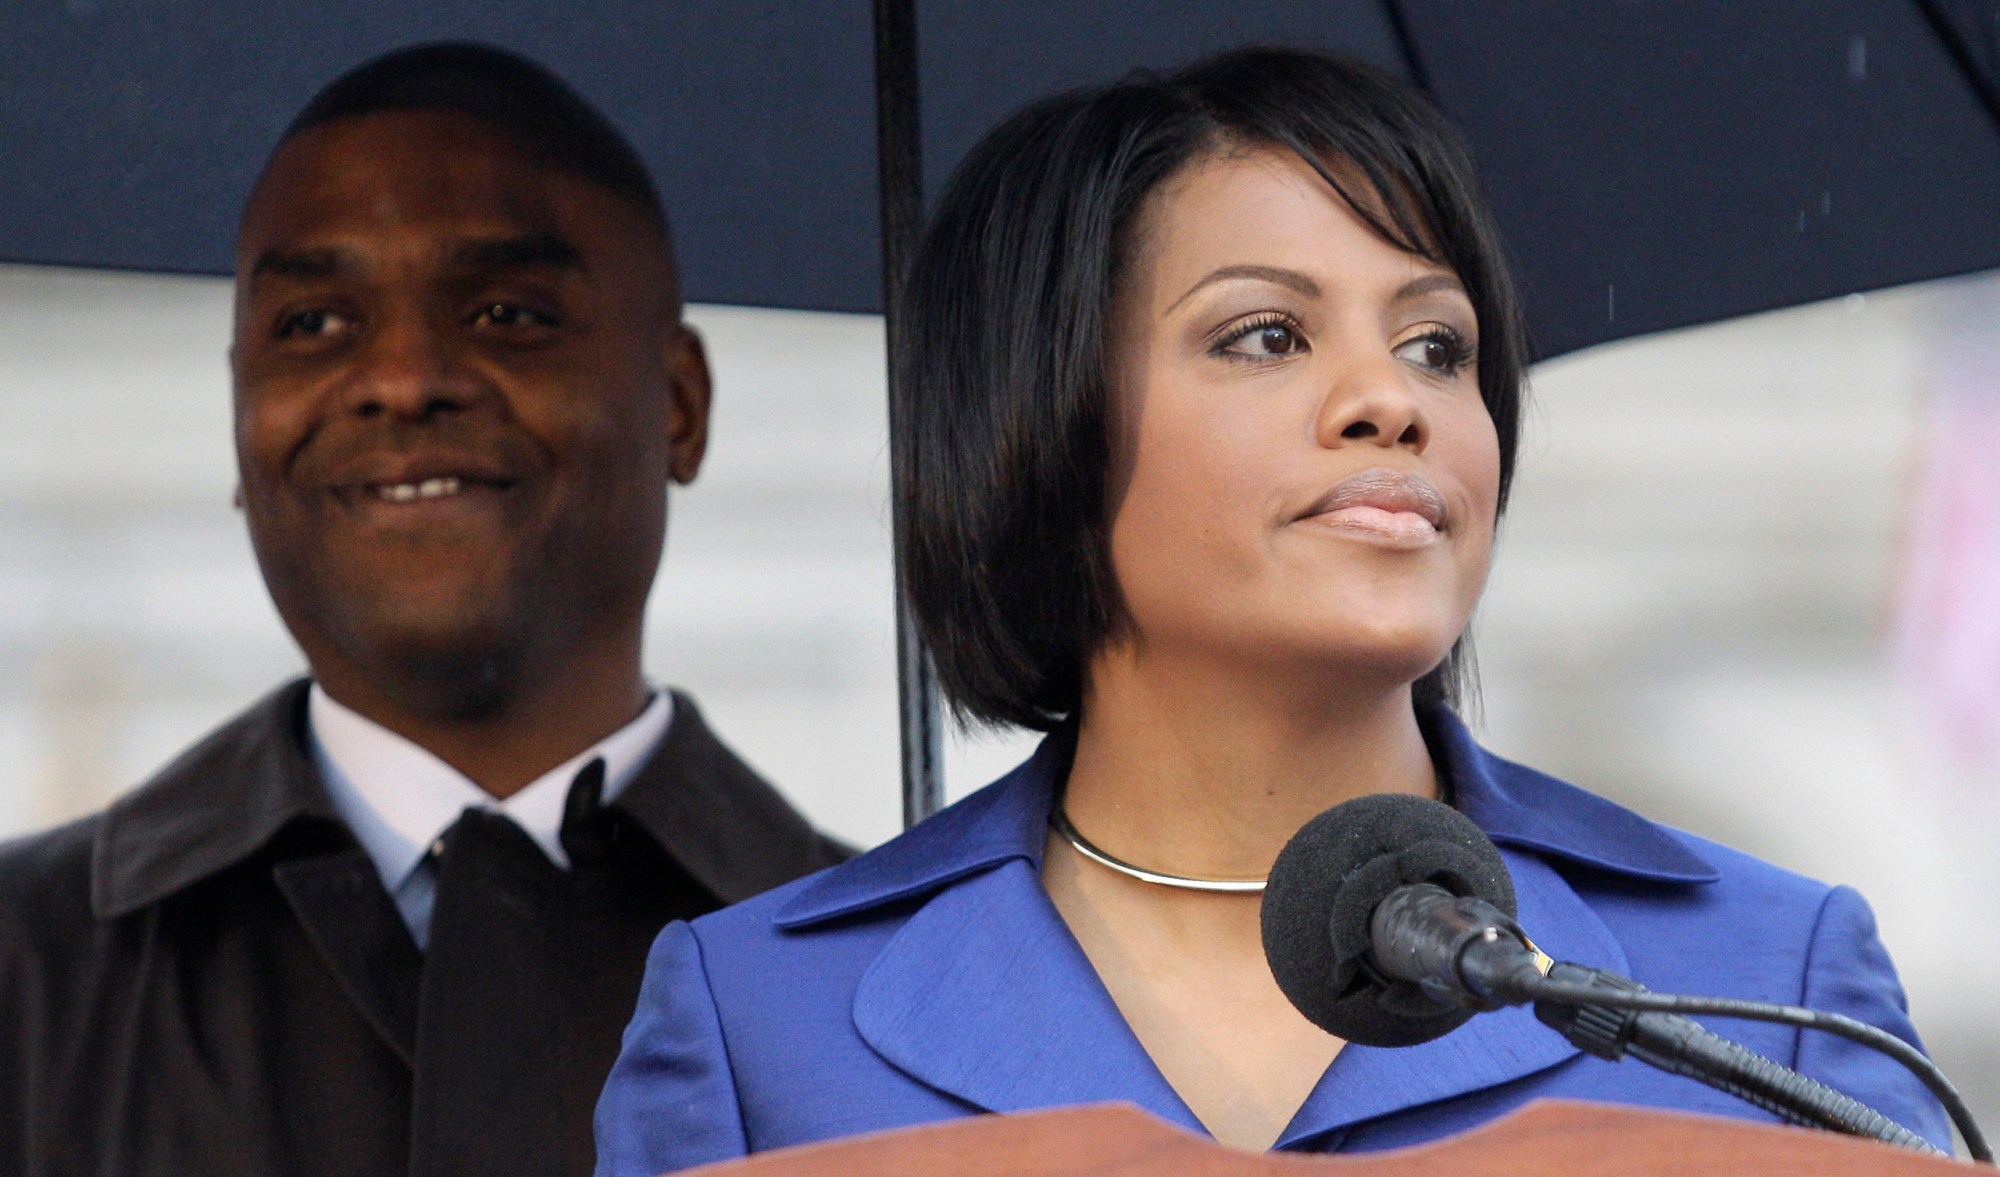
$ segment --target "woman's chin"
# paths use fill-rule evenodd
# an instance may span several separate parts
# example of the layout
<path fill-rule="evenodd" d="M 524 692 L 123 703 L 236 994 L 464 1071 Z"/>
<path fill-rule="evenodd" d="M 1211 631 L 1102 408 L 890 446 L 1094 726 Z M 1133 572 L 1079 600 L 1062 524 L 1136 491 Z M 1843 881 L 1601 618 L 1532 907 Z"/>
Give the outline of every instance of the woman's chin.
<path fill-rule="evenodd" d="M 1392 690 L 1409 685 L 1435 668 L 1447 657 L 1460 631 L 1418 627 L 1388 633 L 1376 626 L 1361 634 L 1347 626 L 1279 631 L 1239 649 L 1241 664 L 1246 671 L 1259 676 L 1282 676 L 1307 689 L 1331 689 L 1346 693 L 1356 690 Z"/>

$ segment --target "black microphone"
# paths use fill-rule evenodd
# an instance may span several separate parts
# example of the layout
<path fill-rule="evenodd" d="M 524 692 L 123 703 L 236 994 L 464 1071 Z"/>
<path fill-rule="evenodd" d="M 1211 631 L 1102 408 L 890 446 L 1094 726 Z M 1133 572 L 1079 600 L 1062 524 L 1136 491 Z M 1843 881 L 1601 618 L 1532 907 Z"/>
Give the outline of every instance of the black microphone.
<path fill-rule="evenodd" d="M 1440 976 L 1434 965 L 1475 940 L 1504 952 L 1505 945 L 1464 928 L 1442 933 L 1424 917 L 1425 911 L 1476 924 L 1490 912 L 1505 932 L 1500 938 L 1529 953 L 1512 922 L 1516 898 L 1505 863 L 1486 835 L 1464 815 L 1438 802 L 1401 794 L 1378 794 L 1354 799 L 1313 818 L 1281 851 L 1269 875 L 1260 913 L 1266 955 L 1281 990 L 1309 1020 L 1344 1040 L 1371 1046 L 1408 1046 L 1434 1039 L 1460 1026 L 1479 1010 L 1498 1007 L 1491 1001 L 1454 1002 L 1450 969 Z M 1410 962 L 1411 972 L 1392 976 L 1376 953 L 1375 925 L 1384 908 L 1393 913 L 1393 922 L 1421 930 L 1409 953 L 1391 953 L 1398 964 Z M 1459 898 L 1477 901 L 1454 909 Z"/>
<path fill-rule="evenodd" d="M 1281 850 L 1268 879 L 1260 916 L 1267 960 L 1282 991 L 1308 1020 L 1346 1041 L 1372 1046 L 1411 1046 L 1449 1033 L 1476 1013 L 1534 1001 L 1538 1018 L 1589 1053 L 1611 1061 L 1626 1057 L 1708 1084 L 1800 1124 L 1867 1136 L 1922 1151 L 1935 1151 L 1919 1137 L 1856 1101 L 1708 1031 L 1679 1012 L 1715 1012 L 1826 1028 L 1888 1052 L 1912 1068 L 1944 1103 L 1977 1159 L 1990 1155 L 1956 1092 L 1931 1062 L 1884 1031 L 1834 1015 L 1752 1002 L 1656 995 L 1614 974 L 1548 961 L 1514 921 L 1516 905 L 1510 877 L 1496 847 L 1470 819 L 1437 801 L 1385 793 L 1351 800 L 1314 818 Z"/>

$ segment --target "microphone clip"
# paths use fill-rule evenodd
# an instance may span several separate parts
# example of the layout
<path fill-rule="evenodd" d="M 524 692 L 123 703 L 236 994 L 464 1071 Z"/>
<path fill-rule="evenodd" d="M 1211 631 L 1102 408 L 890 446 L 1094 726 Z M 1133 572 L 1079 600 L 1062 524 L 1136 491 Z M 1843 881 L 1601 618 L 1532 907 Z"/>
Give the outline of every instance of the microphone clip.
<path fill-rule="evenodd" d="M 1378 904 L 1370 923 L 1376 951 L 1374 963 L 1387 976 L 1412 981 L 1436 1003 L 1483 1013 L 1530 1000 L 1534 984 L 1541 979 L 1540 955 L 1513 917 L 1474 895 L 1455 895 L 1433 883 L 1418 883 L 1398 888 Z"/>

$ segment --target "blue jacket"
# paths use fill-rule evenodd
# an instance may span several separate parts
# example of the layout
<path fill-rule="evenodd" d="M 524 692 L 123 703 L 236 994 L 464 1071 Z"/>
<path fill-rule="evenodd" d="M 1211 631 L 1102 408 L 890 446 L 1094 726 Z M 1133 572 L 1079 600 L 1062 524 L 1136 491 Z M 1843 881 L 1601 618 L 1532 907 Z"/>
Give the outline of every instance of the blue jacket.
<path fill-rule="evenodd" d="M 640 1177 L 751 1152 L 973 1114 L 1125 1100 L 1197 1133 L 1203 1128 L 1144 1053 L 1038 880 L 1049 815 L 1072 748 L 1055 736 L 1014 772 L 866 855 L 714 914 L 667 927 L 653 947 L 635 1016 L 596 1113 L 599 1177 Z M 1812 882 L 1716 844 L 1663 828 L 1601 798 L 1483 751 L 1448 712 L 1427 717 L 1434 755 L 1459 807 L 1498 843 L 1516 882 L 1520 923 L 1551 957 L 1614 970 L 1660 991 L 1733 996 L 1840 1011 L 1916 1041 L 1899 984 L 1865 902 L 1854 890 Z M 1282 1135 L 1280 1150 L 1382 1150 L 1451 1135 L 1538 1097 L 1590 1099 L 1763 1119 L 1765 1114 L 1700 1085 L 1641 1066 L 1586 1057 L 1522 1008 L 1481 1015 L 1447 1036 L 1407 1049 L 1344 1046 Z M 1729 1037 L 1856 1097 L 1946 1148 L 1949 1130 L 1940 1106 L 1894 1062 L 1837 1038 L 1763 1023 L 1713 1023 Z"/>

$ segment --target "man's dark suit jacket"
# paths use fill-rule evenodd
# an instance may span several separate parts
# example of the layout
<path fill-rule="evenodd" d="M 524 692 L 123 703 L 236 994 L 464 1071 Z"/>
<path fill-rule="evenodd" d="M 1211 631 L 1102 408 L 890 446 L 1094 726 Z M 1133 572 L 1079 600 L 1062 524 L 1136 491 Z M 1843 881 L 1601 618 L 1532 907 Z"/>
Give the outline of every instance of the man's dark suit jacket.
<path fill-rule="evenodd" d="M 635 1002 L 649 945 L 663 924 L 742 899 L 844 857 L 709 732 L 692 701 L 677 695 L 672 725 L 658 750 L 614 801 L 563 832 L 575 869 L 563 873 L 507 818 L 473 817 L 487 852 L 468 860 L 473 885 L 442 879 L 427 953 L 420 954 L 372 864 L 337 815 L 306 750 L 306 683 L 288 685 L 220 729 L 103 814 L 0 848 L 0 1172 L 13 1177 L 200 1177 L 212 1175 L 586 1175 L 592 1168 L 591 1113 Z"/>

